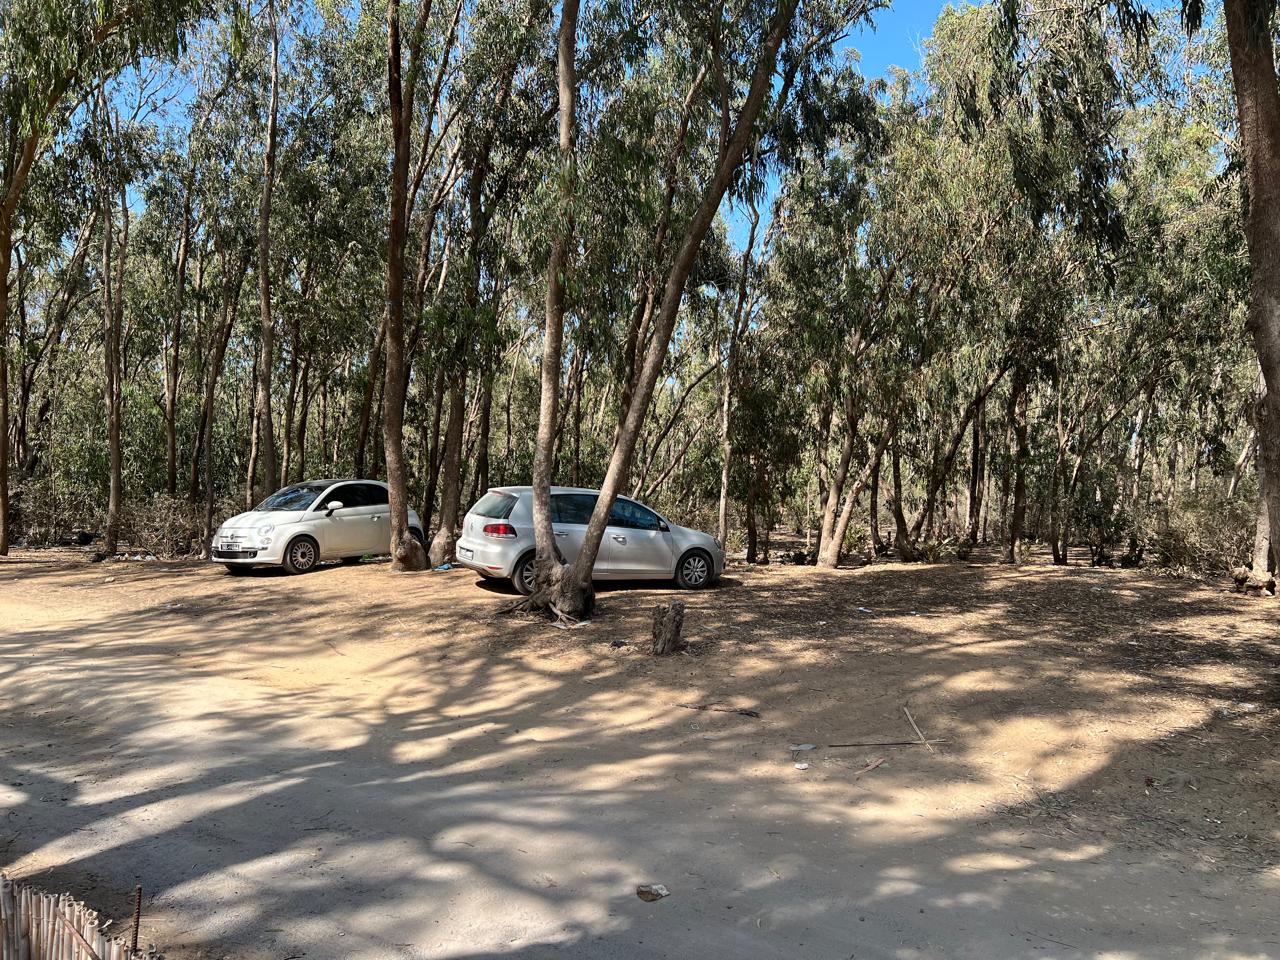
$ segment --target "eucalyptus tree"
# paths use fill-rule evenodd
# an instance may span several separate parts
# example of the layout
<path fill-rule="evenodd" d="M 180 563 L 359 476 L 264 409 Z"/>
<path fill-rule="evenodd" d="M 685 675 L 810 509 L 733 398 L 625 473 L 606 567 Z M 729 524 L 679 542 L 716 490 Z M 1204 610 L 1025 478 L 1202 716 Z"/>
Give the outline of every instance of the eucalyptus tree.
<path fill-rule="evenodd" d="M 704 76 L 710 76 L 704 108 L 694 115 L 704 126 L 689 122 L 687 137 L 683 126 L 662 169 L 667 183 L 665 210 L 671 210 L 680 164 L 699 161 L 698 187 L 690 193 L 691 211 L 682 223 L 665 212 L 660 218 L 653 249 L 664 252 L 671 234 L 674 256 L 662 261 L 665 278 L 648 271 L 639 288 L 633 322 L 634 335 L 628 332 L 628 360 L 612 453 L 578 558 L 550 584 L 539 584 L 540 603 L 567 617 L 581 617 L 594 607 L 591 574 L 614 501 L 628 479 L 637 442 L 681 309 L 687 282 L 708 231 L 747 154 L 749 145 L 761 136 L 756 123 L 762 115 L 776 117 L 799 85 L 803 93 L 818 66 L 831 58 L 836 41 L 849 26 L 869 15 L 873 3 L 828 4 L 781 0 L 776 5 L 726 4 L 661 26 L 670 32 L 654 31 L 654 38 L 704 52 L 706 59 L 688 72 L 696 104 Z M 544 550 L 538 566 L 543 570 L 554 569 Z M 711 145 L 710 151 L 693 153 L 691 146 Z M 544 441 L 551 432 L 539 430 Z"/>
<path fill-rule="evenodd" d="M 1 137 L 4 152 L 0 159 L 0 422 L 8 424 L 8 353 L 9 273 L 12 265 L 13 219 L 32 168 L 38 156 L 92 87 L 144 55 L 179 53 L 186 23 L 200 12 L 202 0 L 150 0 L 122 3 L 106 0 L 6 0 L 0 10 L 0 104 L 4 127 Z M 9 451 L 7 430 L 0 430 L 0 555 L 7 554 L 10 536 L 8 511 Z"/>

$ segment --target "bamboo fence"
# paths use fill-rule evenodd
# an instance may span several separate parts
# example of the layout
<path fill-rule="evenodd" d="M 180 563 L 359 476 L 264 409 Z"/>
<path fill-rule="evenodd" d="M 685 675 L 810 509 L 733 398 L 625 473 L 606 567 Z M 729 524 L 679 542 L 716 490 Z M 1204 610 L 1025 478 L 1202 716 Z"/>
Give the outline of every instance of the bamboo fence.
<path fill-rule="evenodd" d="M 131 943 L 122 937 L 108 938 L 103 931 L 106 925 L 96 912 L 67 895 L 53 895 L 0 874 L 0 960 L 160 960 L 153 948 L 144 952 L 131 949 Z"/>

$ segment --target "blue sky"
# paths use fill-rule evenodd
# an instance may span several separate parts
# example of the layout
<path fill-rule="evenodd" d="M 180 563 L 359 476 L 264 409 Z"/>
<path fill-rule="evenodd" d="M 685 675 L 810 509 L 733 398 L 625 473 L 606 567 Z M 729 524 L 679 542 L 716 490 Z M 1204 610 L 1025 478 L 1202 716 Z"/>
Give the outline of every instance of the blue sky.
<path fill-rule="evenodd" d="M 862 74 L 869 79 L 885 76 L 892 66 L 912 71 L 920 67 L 923 42 L 931 35 L 933 26 L 939 14 L 948 4 L 967 5 L 967 0 L 894 0 L 891 7 L 875 14 L 872 25 L 862 27 L 852 33 L 846 45 L 857 50 L 860 56 L 859 66 Z M 740 248 L 746 245 L 748 226 L 744 211 L 735 210 L 727 202 L 721 213 L 728 225 L 731 243 Z M 758 241 L 763 237 L 776 184 L 771 184 L 764 202 L 760 206 L 762 221 Z"/>
<path fill-rule="evenodd" d="M 889 9 L 878 12 L 874 17 L 873 26 L 861 28 L 850 37 L 850 44 L 861 53 L 861 70 L 865 76 L 872 78 L 884 75 L 892 65 L 913 71 L 920 63 L 920 49 L 923 42 L 931 33 L 933 25 L 942 9 L 946 6 L 946 0 L 896 0 Z"/>

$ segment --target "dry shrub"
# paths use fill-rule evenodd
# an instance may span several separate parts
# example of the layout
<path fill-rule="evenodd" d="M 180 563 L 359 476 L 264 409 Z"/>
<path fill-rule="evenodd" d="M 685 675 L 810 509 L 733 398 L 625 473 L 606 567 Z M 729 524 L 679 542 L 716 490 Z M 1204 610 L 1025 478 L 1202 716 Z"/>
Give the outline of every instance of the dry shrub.
<path fill-rule="evenodd" d="M 129 504 L 123 512 L 122 537 L 133 549 L 164 558 L 178 558 L 194 555 L 200 551 L 204 506 L 193 504 L 184 499 L 170 497 L 164 494 L 157 494 L 147 499 Z"/>
<path fill-rule="evenodd" d="M 1256 518 L 1254 505 L 1240 500 L 1224 503 L 1216 496 L 1183 496 L 1159 520 L 1148 541 L 1152 545 L 1149 554 L 1157 564 L 1178 572 L 1215 576 L 1226 574 L 1249 558 L 1252 549 Z"/>

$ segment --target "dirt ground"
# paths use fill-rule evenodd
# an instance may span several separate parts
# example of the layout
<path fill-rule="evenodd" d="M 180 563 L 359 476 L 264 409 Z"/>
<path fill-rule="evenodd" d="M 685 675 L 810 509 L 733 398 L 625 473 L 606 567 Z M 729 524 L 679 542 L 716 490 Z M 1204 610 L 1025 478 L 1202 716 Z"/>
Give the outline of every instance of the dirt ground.
<path fill-rule="evenodd" d="M 992 564 L 880 565 L 836 573 L 784 566 L 732 570 L 718 590 L 686 595 L 689 653 L 659 661 L 645 654 L 650 609 L 674 590 L 635 586 L 605 589 L 595 623 L 565 631 L 498 615 L 511 596 L 461 571 L 395 577 L 381 564 L 324 568 L 308 576 L 235 578 L 204 564 L 90 563 L 78 553 L 20 552 L 0 565 L 0 867 L 125 918 L 135 882 L 148 891 L 144 932 L 173 960 L 197 958 L 848 958 L 1280 958 L 1280 605 L 1144 572 Z M 936 747 L 834 745 L 915 739 L 904 705 Z M 664 883 L 671 896 L 647 903 L 634 894 L 637 883 Z"/>

